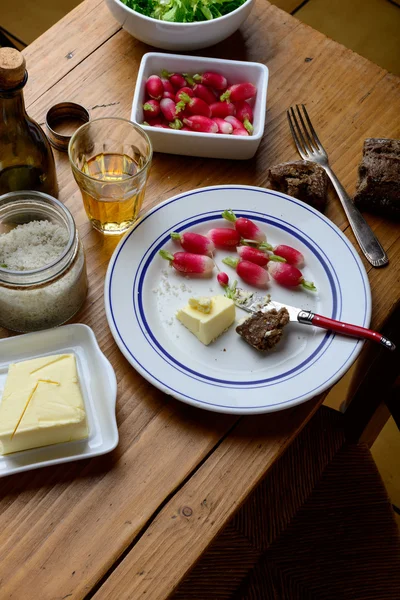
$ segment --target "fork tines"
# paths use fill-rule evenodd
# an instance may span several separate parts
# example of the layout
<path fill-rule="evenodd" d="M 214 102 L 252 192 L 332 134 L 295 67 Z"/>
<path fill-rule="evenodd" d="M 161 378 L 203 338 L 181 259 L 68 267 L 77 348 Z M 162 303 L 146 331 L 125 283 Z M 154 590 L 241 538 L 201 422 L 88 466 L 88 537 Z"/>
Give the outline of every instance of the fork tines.
<path fill-rule="evenodd" d="M 311 122 L 304 104 L 302 104 L 295 107 L 290 107 L 287 113 L 288 120 L 290 129 L 298 151 L 303 159 L 315 159 L 316 156 L 322 157 L 326 157 L 326 153 L 319 139 Z"/>
<path fill-rule="evenodd" d="M 287 115 L 291 132 L 298 151 L 303 160 L 308 160 L 318 164 L 326 171 L 336 191 L 353 231 L 362 251 L 367 259 L 373 266 L 378 267 L 387 264 L 388 258 L 380 243 L 364 218 L 352 201 L 330 167 L 327 154 L 318 137 L 311 122 L 304 104 L 300 104 L 289 108 Z"/>

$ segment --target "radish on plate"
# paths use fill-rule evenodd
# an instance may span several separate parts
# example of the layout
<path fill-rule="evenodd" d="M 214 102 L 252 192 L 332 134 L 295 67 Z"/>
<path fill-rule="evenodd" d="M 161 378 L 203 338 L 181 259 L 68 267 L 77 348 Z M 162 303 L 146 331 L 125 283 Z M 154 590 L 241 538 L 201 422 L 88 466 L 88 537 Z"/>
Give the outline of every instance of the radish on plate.
<path fill-rule="evenodd" d="M 238 254 L 243 260 L 247 260 L 261 266 L 266 266 L 271 260 L 279 262 L 285 262 L 285 259 L 279 256 L 272 254 L 271 255 L 256 248 L 244 245 L 236 248 Z"/>
<path fill-rule="evenodd" d="M 225 288 L 229 285 L 229 276 L 224 272 L 219 272 L 217 276 L 217 280 L 220 285 Z"/>
<path fill-rule="evenodd" d="M 239 232 L 241 237 L 261 243 L 266 241 L 266 237 L 265 233 L 261 230 L 255 222 L 251 220 L 244 217 L 237 217 L 231 209 L 225 210 L 222 214 L 223 218 L 235 224 L 235 229 Z"/>
<path fill-rule="evenodd" d="M 200 274 L 209 275 L 214 268 L 214 262 L 210 257 L 202 255 L 186 252 L 177 252 L 173 255 L 164 250 L 160 250 L 159 253 L 161 257 L 169 261 L 170 265 L 178 271 L 185 273 Z"/>
<path fill-rule="evenodd" d="M 272 277 L 280 284 L 285 287 L 296 287 L 300 285 L 306 289 L 312 291 L 316 291 L 317 289 L 313 282 L 307 281 L 304 278 L 300 270 L 288 263 L 284 263 L 270 262 L 268 265 L 268 270 Z"/>
<path fill-rule="evenodd" d="M 268 283 L 270 278 L 267 270 L 260 266 L 252 262 L 239 258 L 225 257 L 222 262 L 236 269 L 237 274 L 247 283 L 259 287 L 265 287 Z"/>
<path fill-rule="evenodd" d="M 205 255 L 212 256 L 215 250 L 214 243 L 207 237 L 203 235 L 192 232 L 186 232 L 182 234 L 174 232 L 170 234 L 172 239 L 179 241 L 183 249 L 188 252 Z"/>
<path fill-rule="evenodd" d="M 304 255 L 296 249 L 290 246 L 282 244 L 274 247 L 266 242 L 257 245 L 257 248 L 261 250 L 266 250 L 273 253 L 278 256 L 284 258 L 286 262 L 300 269 L 304 267 L 305 263 Z M 250 239 L 242 243 L 253 245 Z"/>
<path fill-rule="evenodd" d="M 241 237 L 236 229 L 226 228 L 214 228 L 209 231 L 207 235 L 213 242 L 216 247 L 226 249 L 235 249 L 239 245 Z"/>
<path fill-rule="evenodd" d="M 304 267 L 305 263 L 304 255 L 299 251 L 294 248 L 287 245 L 279 245 L 272 249 L 275 255 L 277 255 L 286 259 L 286 262 L 300 269 Z"/>

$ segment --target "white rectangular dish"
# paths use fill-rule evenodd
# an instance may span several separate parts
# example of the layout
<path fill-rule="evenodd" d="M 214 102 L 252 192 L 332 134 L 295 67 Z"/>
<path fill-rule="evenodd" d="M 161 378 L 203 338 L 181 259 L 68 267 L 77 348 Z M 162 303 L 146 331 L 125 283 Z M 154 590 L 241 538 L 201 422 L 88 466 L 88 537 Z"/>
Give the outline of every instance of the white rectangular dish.
<path fill-rule="evenodd" d="M 218 59 L 151 52 L 144 55 L 141 62 L 138 74 L 132 108 L 131 120 L 140 125 L 150 137 L 154 151 L 184 155 L 215 158 L 235 159 L 242 160 L 252 158 L 257 150 L 264 132 L 269 69 L 260 63 Z M 228 78 L 228 83 L 232 84 L 249 81 L 257 87 L 257 93 L 253 109 L 254 113 L 254 131 L 252 136 L 244 137 L 221 134 L 212 134 L 164 129 L 143 125 L 143 111 L 142 107 L 145 99 L 145 84 L 149 76 L 153 74 L 160 74 L 164 69 L 170 72 L 188 73 L 192 74 L 213 71 L 222 74 Z"/>
<path fill-rule="evenodd" d="M 101 455 L 111 451 L 118 445 L 118 432 L 115 413 L 117 386 L 115 374 L 111 365 L 100 349 L 94 334 L 88 326 L 81 324 L 72 324 L 57 328 L 8 338 L 0 340 L 0 403 L 7 376 L 9 364 L 48 355 L 63 353 L 73 353 L 76 358 L 79 379 L 89 426 L 89 437 L 85 440 L 56 444 L 44 447 L 31 449 L 0 457 L 0 477 L 37 468 Z"/>

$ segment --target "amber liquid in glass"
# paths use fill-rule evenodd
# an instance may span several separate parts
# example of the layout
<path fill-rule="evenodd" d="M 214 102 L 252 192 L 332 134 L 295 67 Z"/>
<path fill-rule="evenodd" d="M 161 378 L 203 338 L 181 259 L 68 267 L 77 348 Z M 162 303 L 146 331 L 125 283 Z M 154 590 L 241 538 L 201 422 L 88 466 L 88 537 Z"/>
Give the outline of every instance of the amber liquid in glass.
<path fill-rule="evenodd" d="M 129 180 L 141 169 L 142 165 L 138 164 L 130 157 L 124 154 L 102 153 L 91 158 L 82 165 L 82 172 L 97 180 L 99 184 L 104 181 L 104 194 L 98 193 L 98 185 L 92 195 L 86 190 L 81 189 L 84 205 L 89 218 L 98 230 L 110 233 L 119 233 L 130 227 L 136 219 L 142 204 L 145 189 L 144 185 L 141 190 L 129 189 Z"/>

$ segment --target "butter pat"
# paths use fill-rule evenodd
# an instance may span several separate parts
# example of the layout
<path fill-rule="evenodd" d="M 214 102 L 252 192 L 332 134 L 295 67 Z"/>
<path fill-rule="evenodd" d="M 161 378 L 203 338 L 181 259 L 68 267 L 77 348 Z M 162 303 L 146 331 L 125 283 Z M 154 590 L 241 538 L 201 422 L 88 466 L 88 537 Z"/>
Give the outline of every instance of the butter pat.
<path fill-rule="evenodd" d="M 205 313 L 191 306 L 189 301 L 188 305 L 178 311 L 176 315 L 179 321 L 191 331 L 203 344 L 208 345 L 225 331 L 235 321 L 235 306 L 233 301 L 221 295 L 211 297 L 211 305 L 209 313 Z"/>
<path fill-rule="evenodd" d="M 190 298 L 189 301 L 189 306 L 199 311 L 207 314 L 211 312 L 212 303 L 212 299 L 207 297 L 199 297 L 195 298 Z"/>
<path fill-rule="evenodd" d="M 78 378 L 75 356 L 71 354 L 62 354 L 43 357 L 17 363 L 10 365 L 3 395 L 0 406 L 0 454 L 7 454 L 19 451 L 69 441 L 88 438 L 88 429 L 85 409 Z"/>

